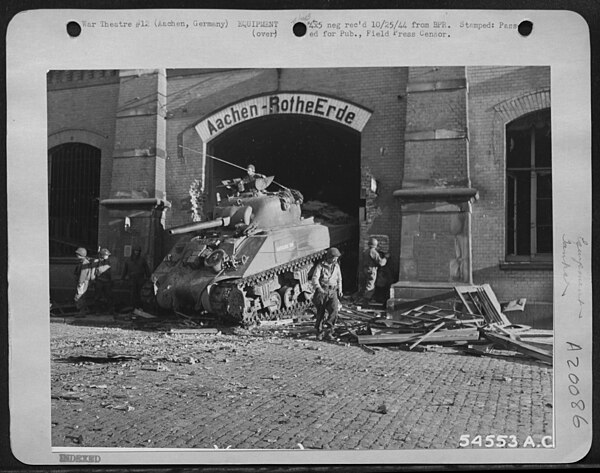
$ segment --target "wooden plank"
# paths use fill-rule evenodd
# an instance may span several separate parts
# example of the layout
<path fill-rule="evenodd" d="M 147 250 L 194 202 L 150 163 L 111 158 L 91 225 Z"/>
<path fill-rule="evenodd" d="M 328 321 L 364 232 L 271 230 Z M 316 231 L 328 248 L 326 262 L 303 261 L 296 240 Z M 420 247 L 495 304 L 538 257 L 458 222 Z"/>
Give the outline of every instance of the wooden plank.
<path fill-rule="evenodd" d="M 442 322 L 426 333 L 422 336 L 416 341 L 412 344 L 410 345 L 409 349 L 411 350 L 420 343 L 424 340 L 431 336 L 431 335 L 445 325 L 445 322 Z"/>
<path fill-rule="evenodd" d="M 268 327 L 279 326 L 292 325 L 294 322 L 292 318 L 287 318 L 289 319 L 269 320 L 260 321 L 259 327 Z"/>
<path fill-rule="evenodd" d="M 133 312 L 134 315 L 147 319 L 153 319 L 157 318 L 156 316 L 148 313 L 140 309 L 135 309 Z"/>
<path fill-rule="evenodd" d="M 469 295 L 468 289 L 473 287 L 472 286 L 464 287 L 458 286 L 454 288 L 457 295 L 458 295 L 465 308 L 470 314 L 474 314 L 481 315 L 480 312 L 476 312 L 477 309 L 475 305 L 473 305 L 471 301 L 467 299 L 468 293 Z"/>
<path fill-rule="evenodd" d="M 171 328 L 169 333 L 178 334 L 215 334 L 219 333 L 219 330 L 215 328 L 203 328 L 191 329 L 193 328 L 187 329 L 183 329 Z"/>
<path fill-rule="evenodd" d="M 371 335 L 390 334 L 408 333 L 415 334 L 421 334 L 424 332 L 421 330 L 417 330 L 409 328 L 380 328 L 370 327 Z"/>
<path fill-rule="evenodd" d="M 432 296 L 418 299 L 412 301 L 408 301 L 400 303 L 396 303 L 392 312 L 395 313 L 403 310 L 410 309 L 417 307 L 422 306 L 431 302 L 449 299 L 456 295 L 454 291 L 449 291 Z"/>
<path fill-rule="evenodd" d="M 420 324 L 420 321 L 408 320 L 398 320 L 386 319 L 382 319 L 371 322 L 372 325 L 381 325 L 385 326 L 389 328 L 394 327 L 409 327 Z"/>
<path fill-rule="evenodd" d="M 498 315 L 502 323 L 509 326 L 511 322 L 509 320 L 501 310 L 501 306 L 494 292 L 489 284 L 482 285 L 482 290 L 486 298 L 488 299 L 497 315 Z"/>
<path fill-rule="evenodd" d="M 454 316 L 449 315 L 445 316 L 439 316 L 435 318 L 430 318 L 414 315 L 407 315 L 406 318 L 412 318 L 428 324 L 430 325 L 435 323 L 444 321 L 448 323 L 459 325 L 479 325 L 485 322 L 485 318 L 481 317 L 469 319 L 459 319 Z"/>
<path fill-rule="evenodd" d="M 492 323 L 501 324 L 502 322 L 501 320 L 494 310 L 490 303 L 486 299 L 485 294 L 481 288 L 477 288 L 476 296 L 480 302 L 487 319 Z"/>
<path fill-rule="evenodd" d="M 428 339 L 428 341 L 437 343 L 463 341 L 473 341 L 479 339 L 479 331 L 473 328 L 464 329 L 444 330 L 433 333 Z M 397 334 L 363 335 L 358 335 L 358 342 L 361 344 L 394 344 L 411 343 L 415 341 L 422 335 L 421 333 L 411 334 L 402 334 Z"/>
<path fill-rule="evenodd" d="M 532 357 L 544 362 L 551 364 L 553 363 L 553 357 L 552 352 L 545 350 L 524 342 L 511 339 L 509 336 L 493 333 L 489 331 L 485 331 L 484 336 L 491 341 L 513 350 Z"/>
<path fill-rule="evenodd" d="M 477 288 L 477 293 L 479 300 L 480 300 L 485 311 L 488 315 L 490 319 L 499 324 L 503 324 L 504 323 L 501 318 L 498 312 L 494 308 L 492 303 L 488 299 L 485 293 L 481 287 Z"/>

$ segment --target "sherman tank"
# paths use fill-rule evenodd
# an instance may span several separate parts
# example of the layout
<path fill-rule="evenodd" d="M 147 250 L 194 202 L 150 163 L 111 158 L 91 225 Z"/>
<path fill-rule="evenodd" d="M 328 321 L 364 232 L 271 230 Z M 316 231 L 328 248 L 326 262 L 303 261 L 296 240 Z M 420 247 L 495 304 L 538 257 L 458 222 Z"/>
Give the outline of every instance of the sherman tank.
<path fill-rule="evenodd" d="M 328 226 L 315 221 L 313 217 L 303 217 L 301 209 L 303 198 L 300 192 L 285 188 L 274 193 L 266 190 L 273 178 L 256 179 L 253 190 L 238 192 L 219 200 L 214 208 L 211 220 L 192 223 L 168 229 L 170 235 L 182 235 L 152 274 L 152 294 L 145 293 L 146 302 L 152 302 L 162 309 L 184 313 L 211 314 L 224 323 L 253 325 L 265 320 L 288 318 L 294 313 L 310 304 L 313 290 L 309 275 L 315 263 L 321 259 L 330 246 L 339 245 L 352 237 L 351 225 Z"/>

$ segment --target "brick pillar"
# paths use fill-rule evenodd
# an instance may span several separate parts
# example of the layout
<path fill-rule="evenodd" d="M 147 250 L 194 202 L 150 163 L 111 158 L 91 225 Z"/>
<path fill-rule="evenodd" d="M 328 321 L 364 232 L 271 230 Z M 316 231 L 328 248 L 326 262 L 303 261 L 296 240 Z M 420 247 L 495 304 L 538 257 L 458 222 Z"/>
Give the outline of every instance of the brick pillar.
<path fill-rule="evenodd" d="M 124 260 L 131 254 L 132 247 L 139 245 L 152 268 L 160 262 L 164 224 L 164 212 L 170 205 L 166 200 L 166 172 L 165 168 L 166 154 L 166 73 L 164 69 L 153 70 L 126 70 L 120 72 L 119 98 L 117 111 L 110 197 L 100 202 L 108 211 L 107 225 L 104 230 L 105 244 L 113 254 L 113 268 L 118 279 Z"/>
<path fill-rule="evenodd" d="M 399 281 L 392 286 L 388 308 L 392 308 L 395 300 L 399 301 L 424 297 L 447 290 L 457 284 L 463 284 L 472 282 L 471 256 L 470 207 L 477 194 L 470 186 L 469 168 L 466 71 L 464 67 L 439 68 L 423 67 L 409 68 L 409 78 L 404 98 L 407 102 L 407 111 L 405 137 L 405 164 L 402 185 L 394 194 L 401 204 L 402 222 Z"/>
<path fill-rule="evenodd" d="M 135 70 L 121 71 L 118 108 L 117 112 L 111 190 L 111 198 L 145 198 L 152 197 L 165 199 L 166 119 L 166 74 L 164 68 L 155 70 Z"/>

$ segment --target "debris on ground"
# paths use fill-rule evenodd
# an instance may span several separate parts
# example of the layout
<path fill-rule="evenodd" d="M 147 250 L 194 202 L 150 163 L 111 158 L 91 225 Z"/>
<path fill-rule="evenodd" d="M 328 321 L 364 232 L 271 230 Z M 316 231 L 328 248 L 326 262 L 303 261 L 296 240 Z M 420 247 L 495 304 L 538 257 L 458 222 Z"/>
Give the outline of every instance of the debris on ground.
<path fill-rule="evenodd" d="M 502 307 L 489 284 L 477 286 L 458 286 L 452 291 L 412 301 L 407 301 L 397 305 L 396 309 L 386 312 L 358 306 L 353 307 L 345 305 L 340 310 L 339 323 L 336 332 L 338 338 L 352 340 L 364 349 L 369 345 L 408 345 L 408 350 L 414 350 L 422 344 L 447 344 L 460 345 L 464 353 L 476 356 L 483 356 L 491 353 L 494 347 L 510 350 L 546 363 L 552 363 L 552 354 L 553 332 L 549 330 L 532 330 L 529 326 L 512 324 L 503 312 Z M 512 301 L 505 305 L 510 310 L 523 310 L 526 299 Z M 485 350 L 477 348 L 478 344 L 486 344 Z"/>
<path fill-rule="evenodd" d="M 220 330 L 216 328 L 171 328 L 168 333 L 175 334 L 219 334 Z"/>
<path fill-rule="evenodd" d="M 133 310 L 133 314 L 139 317 L 141 317 L 145 319 L 154 319 L 158 318 L 154 315 L 148 313 L 138 308 L 137 308 Z"/>
<path fill-rule="evenodd" d="M 50 317 L 61 317 L 78 315 L 80 312 L 76 306 L 74 302 L 59 302 L 51 301 L 50 306 Z"/>
<path fill-rule="evenodd" d="M 406 349 L 412 351 L 428 351 L 432 346 L 447 345 L 457 347 L 465 354 L 476 356 L 492 356 L 495 350 L 508 350 L 552 365 L 553 330 L 534 330 L 527 326 L 512 324 L 503 311 L 523 310 L 526 302 L 524 297 L 501 305 L 489 284 L 457 286 L 452 290 L 424 298 L 399 303 L 391 310 L 386 310 L 382 304 L 372 303 L 366 304 L 344 298 L 339 310 L 337 324 L 330 342 L 358 346 L 369 353 L 376 354 L 379 345 L 392 349 Z M 177 312 L 167 317 L 154 315 L 137 308 L 127 312 L 102 316 L 97 315 L 76 319 L 79 324 L 113 323 L 117 326 L 139 325 L 167 336 L 187 335 L 192 336 L 217 336 L 223 333 L 242 336 L 312 338 L 316 335 L 314 313 L 309 310 L 290 318 L 262 322 L 256 326 L 243 328 L 219 326 L 207 313 L 200 316 Z M 108 363 L 130 360 L 135 358 L 114 356 L 98 357 L 81 356 L 76 359 L 60 360 L 78 363 Z M 63 316 L 68 320 L 68 315 L 74 308 L 73 303 L 57 304 L 52 303 L 50 313 L 56 317 Z"/>

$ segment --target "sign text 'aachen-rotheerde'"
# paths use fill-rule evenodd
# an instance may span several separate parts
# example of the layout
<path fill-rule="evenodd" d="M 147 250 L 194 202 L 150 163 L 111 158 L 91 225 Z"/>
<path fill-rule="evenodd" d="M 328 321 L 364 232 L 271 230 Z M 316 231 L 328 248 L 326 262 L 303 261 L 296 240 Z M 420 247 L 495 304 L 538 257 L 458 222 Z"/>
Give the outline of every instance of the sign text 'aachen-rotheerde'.
<path fill-rule="evenodd" d="M 330 120 L 354 129 L 360 132 L 372 114 L 367 110 L 351 103 L 330 97 L 303 93 L 280 93 L 256 97 L 234 104 L 220 110 L 197 124 L 196 129 L 203 141 L 208 141 L 234 126 L 248 120 L 270 115 L 283 114 L 293 114 L 310 116 Z"/>

